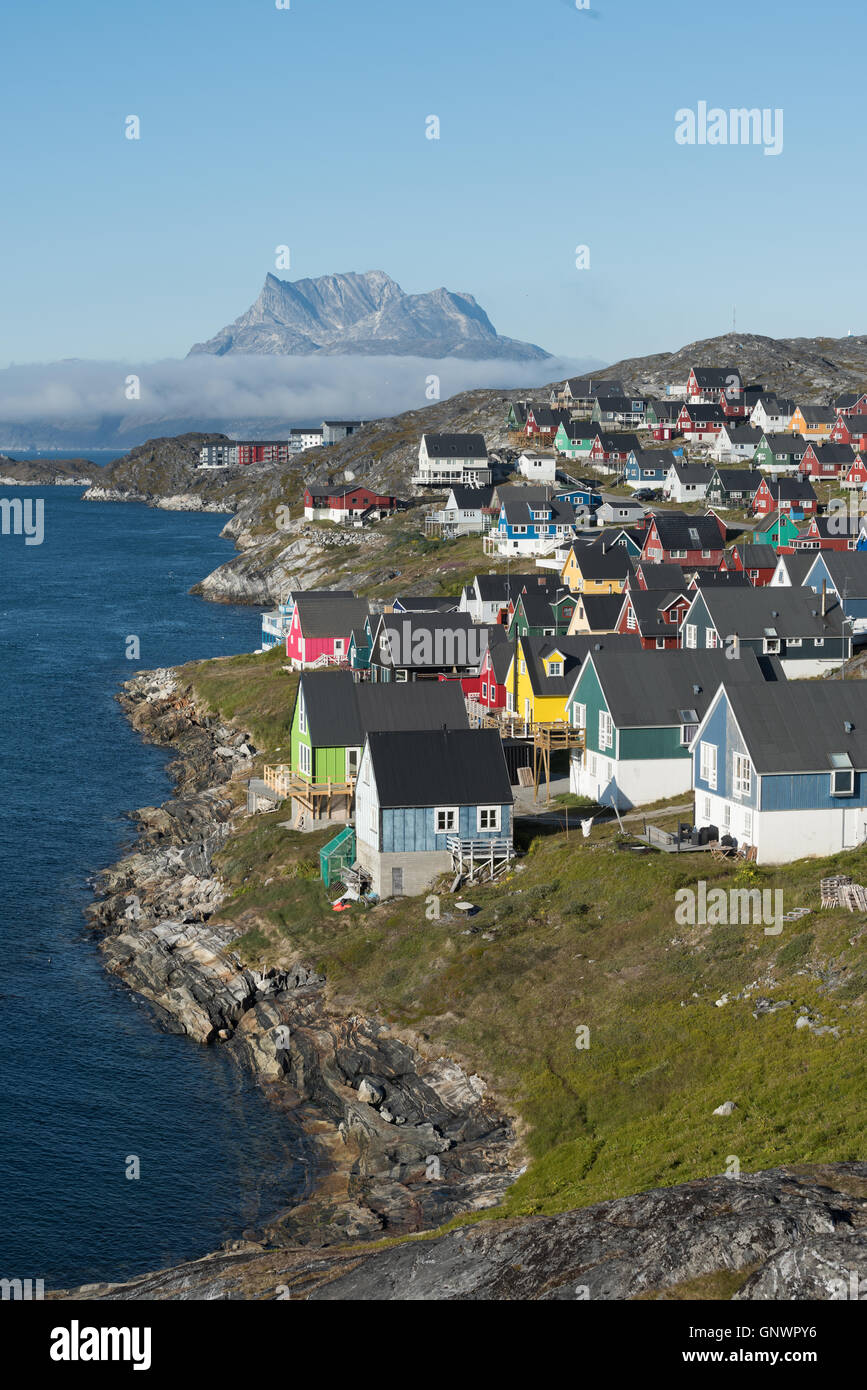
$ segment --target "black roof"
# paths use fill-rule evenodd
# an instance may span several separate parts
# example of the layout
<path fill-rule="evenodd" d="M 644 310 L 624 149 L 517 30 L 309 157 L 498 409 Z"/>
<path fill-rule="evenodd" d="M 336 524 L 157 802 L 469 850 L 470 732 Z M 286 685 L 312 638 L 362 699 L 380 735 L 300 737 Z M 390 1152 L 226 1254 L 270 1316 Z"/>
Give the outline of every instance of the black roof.
<path fill-rule="evenodd" d="M 784 476 L 777 478 L 770 478 L 765 480 L 773 498 L 777 500 L 807 500 L 816 498 L 815 491 L 807 478 Z"/>
<path fill-rule="evenodd" d="M 393 606 L 400 605 L 400 610 L 409 613 L 448 613 L 457 611 L 459 606 L 459 597 L 447 596 L 421 596 L 408 595 L 396 597 L 393 601 Z"/>
<path fill-rule="evenodd" d="M 809 442 L 805 440 L 802 436 L 789 434 L 784 432 L 763 432 L 763 438 L 774 454 L 788 454 L 798 458 L 803 457 Z"/>
<path fill-rule="evenodd" d="M 542 580 L 545 585 L 549 577 L 545 572 L 536 571 L 529 573 L 489 573 L 476 575 L 474 585 L 470 587 L 477 591 L 479 599 L 483 602 L 498 602 L 507 603 L 510 598 L 516 598 L 526 586 L 532 586 Z"/>
<path fill-rule="evenodd" d="M 763 474 L 758 470 L 739 468 L 729 468 L 717 467 L 715 472 L 725 492 L 744 491 L 749 491 L 750 495 L 754 494 L 762 480 Z"/>
<path fill-rule="evenodd" d="M 608 432 L 600 431 L 597 436 L 600 440 L 603 448 L 607 452 L 623 452 L 627 453 L 631 450 L 638 450 L 640 446 L 637 434 L 627 432 Z"/>
<path fill-rule="evenodd" d="M 734 377 L 739 385 L 743 385 L 740 371 L 734 367 L 697 367 L 692 368 L 697 384 L 703 389 L 724 389 L 729 383 L 730 379 Z"/>
<path fill-rule="evenodd" d="M 439 730 L 368 734 L 368 744 L 380 807 L 390 808 L 449 805 L 512 804 L 513 796 L 499 732 L 494 729 Z"/>
<path fill-rule="evenodd" d="M 684 581 L 683 568 L 674 562 L 664 563 L 653 563 L 641 561 L 640 567 L 647 589 L 670 589 L 679 587 Z M 634 593 L 636 586 L 632 585 L 630 590 Z"/>
<path fill-rule="evenodd" d="M 480 434 L 466 433 L 434 433 L 424 432 L 423 437 L 426 443 L 428 458 L 450 458 L 454 457 L 487 459 L 487 450 L 484 436 Z"/>
<path fill-rule="evenodd" d="M 547 697 L 562 695 L 565 701 L 573 685 L 577 669 L 590 651 L 603 650 L 609 647 L 625 650 L 641 650 L 640 638 L 633 635 L 609 634 L 577 634 L 566 636 L 521 637 L 520 645 L 527 668 L 527 673 L 534 694 Z M 557 651 L 564 656 L 564 672 L 562 676 L 550 676 L 545 672 L 544 659 Z"/>
<path fill-rule="evenodd" d="M 680 512 L 660 512 L 653 513 L 658 536 L 665 549 L 683 549 L 687 550 L 722 549 L 724 544 L 718 521 L 712 516 L 691 514 Z"/>
<path fill-rule="evenodd" d="M 733 662 L 720 650 L 701 651 L 673 649 L 666 651 L 643 651 L 636 653 L 605 651 L 591 654 L 612 719 L 619 728 L 640 727 L 668 727 L 697 722 L 680 717 L 693 710 L 702 719 L 721 682 L 751 686 L 764 685 L 768 679 L 786 681 L 779 663 L 768 662 L 765 669 L 761 661 L 751 649 L 742 652 L 740 661 Z M 762 692 L 754 690 L 752 699 L 762 699 Z"/>
<path fill-rule="evenodd" d="M 821 599 L 813 590 L 801 587 L 763 586 L 744 589 L 710 589 L 702 591 L 702 599 L 718 632 L 722 635 L 736 634 L 744 639 L 758 639 L 770 636 L 786 638 L 836 637 L 842 634 L 841 609 L 836 600 L 827 603 L 825 615 L 821 614 Z"/>
<path fill-rule="evenodd" d="M 734 548 L 738 552 L 745 569 L 775 568 L 778 557 L 774 546 L 763 544 L 741 544 L 737 543 Z"/>
<path fill-rule="evenodd" d="M 830 772 L 834 766 L 833 755 L 848 754 L 855 769 L 867 770 L 867 689 L 863 681 L 798 681 L 769 684 L 761 691 L 760 698 L 744 686 L 731 686 L 726 679 L 726 691 L 752 761 L 758 773 Z"/>
<path fill-rule="evenodd" d="M 294 594 L 294 598 L 304 636 L 308 638 L 339 636 L 347 634 L 354 628 L 362 627 L 369 614 L 368 600 L 338 594 L 309 591 Z"/>
<path fill-rule="evenodd" d="M 726 587 L 750 587 L 750 582 L 746 574 L 741 571 L 719 571 L 706 568 L 702 569 L 697 568 L 690 580 L 690 589 L 700 589 Z"/>
<path fill-rule="evenodd" d="M 493 495 L 493 486 L 483 486 L 476 488 L 460 485 L 453 485 L 450 490 L 450 496 L 454 497 L 457 508 L 464 510 L 469 510 L 491 506 Z"/>
<path fill-rule="evenodd" d="M 600 631 L 607 631 L 612 629 L 618 618 L 623 602 L 623 594 L 604 595 L 600 594 L 579 594 L 577 598 L 577 607 L 582 609 L 591 628 Z"/>
<path fill-rule="evenodd" d="M 833 582 L 836 592 L 842 597 L 845 591 L 846 599 L 867 597 L 867 552 L 853 551 L 837 551 L 826 550 L 818 552 L 810 552 L 807 574 L 818 558 L 822 559 Z"/>
<path fill-rule="evenodd" d="M 362 746 L 367 733 L 440 728 L 445 724 L 451 728 L 466 729 L 469 725 L 460 681 L 425 681 L 403 684 L 391 683 L 355 682 L 349 671 L 304 671 L 299 682 L 299 691 L 303 691 L 306 715 L 312 746 L 317 747 Z"/>

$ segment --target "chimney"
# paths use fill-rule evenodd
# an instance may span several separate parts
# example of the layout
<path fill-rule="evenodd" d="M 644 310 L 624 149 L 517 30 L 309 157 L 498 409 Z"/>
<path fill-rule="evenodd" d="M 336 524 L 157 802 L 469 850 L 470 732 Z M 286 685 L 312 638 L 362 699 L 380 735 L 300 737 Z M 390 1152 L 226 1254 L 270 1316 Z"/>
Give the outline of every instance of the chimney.
<path fill-rule="evenodd" d="M 822 582 L 821 599 L 821 614 L 824 619 L 826 612 L 826 600 L 827 602 L 826 589 L 827 582 L 824 578 Z"/>

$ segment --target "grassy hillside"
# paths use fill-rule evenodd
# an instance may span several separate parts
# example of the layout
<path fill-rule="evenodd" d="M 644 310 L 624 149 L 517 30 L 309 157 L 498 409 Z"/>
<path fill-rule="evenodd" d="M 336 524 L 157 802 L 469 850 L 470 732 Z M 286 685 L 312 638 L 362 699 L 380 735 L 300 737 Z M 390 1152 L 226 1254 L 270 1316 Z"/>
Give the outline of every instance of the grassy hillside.
<path fill-rule="evenodd" d="M 325 971 L 335 1000 L 419 1032 L 491 1080 L 519 1117 L 530 1166 L 506 1199 L 507 1214 L 552 1211 L 727 1170 L 734 1155 L 745 1171 L 787 1163 L 863 1157 L 862 1112 L 866 1078 L 863 1014 L 867 923 L 845 911 L 819 912 L 819 878 L 839 869 L 867 882 L 867 849 L 775 870 L 717 863 L 708 856 L 638 855 L 623 846 L 617 824 L 594 828 L 590 840 L 522 825 L 523 858 L 504 882 L 468 892 L 481 911 L 465 923 L 443 890 L 437 920 L 422 897 L 334 914 L 318 875 L 318 849 L 330 834 L 306 835 L 286 829 L 286 809 L 249 821 L 218 855 L 218 869 L 233 891 L 220 916 L 236 925 L 239 951 L 252 963 L 285 964 L 303 957 Z M 295 684 L 274 659 L 244 657 L 187 667 L 193 686 L 224 715 L 238 714 L 260 741 L 283 739 Z M 807 905 L 812 913 L 774 937 L 758 926 L 680 926 L 675 919 L 675 891 L 702 879 L 714 885 L 783 889 L 785 910 Z M 794 1028 L 799 1009 L 840 1036 Z M 758 998 L 789 1002 L 779 1010 L 752 1017 Z M 728 1119 L 711 1115 L 727 1099 L 738 1107 Z M 576 1048 L 576 1029 L 589 1028 L 589 1047 Z M 655 823 L 671 823 L 671 812 L 661 807 Z"/>

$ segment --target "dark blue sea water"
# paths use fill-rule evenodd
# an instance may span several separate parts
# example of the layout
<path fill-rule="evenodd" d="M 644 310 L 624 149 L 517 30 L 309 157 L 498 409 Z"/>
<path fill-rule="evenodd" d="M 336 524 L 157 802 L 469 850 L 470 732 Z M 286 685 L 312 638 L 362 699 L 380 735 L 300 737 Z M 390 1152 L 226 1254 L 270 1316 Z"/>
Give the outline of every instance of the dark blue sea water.
<path fill-rule="evenodd" d="M 77 489 L 6 489 L 5 496 L 44 498 L 45 536 L 42 545 L 26 546 L 22 536 L 0 535 L 0 814 L 4 830 L 0 842 L 0 1114 L 0 1277 L 44 1278 L 48 1287 L 107 1278 L 116 1279 L 204 1253 L 291 1202 L 300 1177 L 288 1125 L 225 1054 L 158 1030 L 146 1005 L 106 973 L 81 915 L 90 898 L 86 877 L 113 861 L 133 833 L 124 813 L 137 806 L 158 803 L 170 794 L 166 751 L 143 744 L 126 723 L 113 697 L 121 682 L 140 669 L 256 648 L 260 617 L 256 609 L 210 604 L 188 595 L 189 586 L 234 553 L 230 543 L 219 540 L 220 516 L 156 511 L 136 504 L 82 503 Z M 131 1153 L 140 1156 L 141 1179 L 127 1180 L 124 1162 Z M 141 661 L 126 660 L 126 638 L 140 637 Z"/>

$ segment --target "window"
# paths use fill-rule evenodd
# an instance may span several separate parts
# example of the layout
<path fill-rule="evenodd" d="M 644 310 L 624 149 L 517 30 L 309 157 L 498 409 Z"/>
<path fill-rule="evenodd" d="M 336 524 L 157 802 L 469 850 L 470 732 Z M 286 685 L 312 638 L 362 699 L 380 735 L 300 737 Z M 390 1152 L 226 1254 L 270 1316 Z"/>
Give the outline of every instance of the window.
<path fill-rule="evenodd" d="M 560 661 L 551 661 L 548 665 L 548 675 L 551 677 L 558 677 L 563 675 L 563 663 Z"/>
<path fill-rule="evenodd" d="M 435 809 L 435 823 L 436 833 L 446 833 L 453 832 L 457 829 L 458 821 L 458 810 L 454 807 L 441 807 Z"/>
<path fill-rule="evenodd" d="M 591 777 L 595 777 L 597 772 L 597 759 L 596 755 L 592 753 L 587 753 L 587 763 L 588 773 Z"/>
<path fill-rule="evenodd" d="M 369 828 L 371 833 L 376 836 L 378 832 L 378 821 L 377 808 L 375 803 L 371 803 L 369 813 Z"/>
<path fill-rule="evenodd" d="M 406 669 L 400 669 L 395 671 L 395 683 L 406 683 L 408 678 Z"/>
<path fill-rule="evenodd" d="M 710 788 L 715 790 L 717 785 L 717 749 L 715 745 L 702 741 L 700 745 L 700 777 Z"/>
<path fill-rule="evenodd" d="M 716 649 L 718 646 L 718 635 L 716 631 L 713 627 L 708 626 L 706 629 L 706 648 L 711 649 Z"/>
<path fill-rule="evenodd" d="M 499 831 L 501 827 L 501 807 L 497 806 L 489 806 L 477 808 L 477 829 L 480 831 Z"/>
<path fill-rule="evenodd" d="M 803 639 L 799 638 L 790 638 L 787 642 L 787 648 L 801 647 L 802 645 Z"/>
<path fill-rule="evenodd" d="M 344 639 L 335 639 L 334 643 L 334 647 L 335 655 L 342 653 L 344 648 Z"/>
<path fill-rule="evenodd" d="M 816 638 L 814 641 L 814 647 L 824 647 L 824 638 Z"/>
<path fill-rule="evenodd" d="M 733 752 L 733 796 L 744 798 L 751 796 L 751 764 L 748 756 Z"/>
<path fill-rule="evenodd" d="M 613 747 L 613 724 L 610 714 L 606 711 L 600 711 L 599 716 L 598 733 L 600 750 L 602 750 Z"/>
<path fill-rule="evenodd" d="M 304 699 L 303 693 L 299 691 L 299 712 L 298 726 L 300 734 L 307 734 L 307 729 L 306 707 Z"/>
<path fill-rule="evenodd" d="M 481 692 L 483 700 L 487 700 L 488 696 L 488 687 L 486 682 L 483 682 L 481 686 Z"/>
<path fill-rule="evenodd" d="M 779 654 L 781 647 L 780 638 L 765 638 L 763 641 L 763 650 L 765 654 Z"/>
<path fill-rule="evenodd" d="M 748 844 L 752 842 L 753 824 L 752 810 L 745 810 L 743 816 L 743 832 L 745 840 Z"/>
<path fill-rule="evenodd" d="M 582 730 L 586 728 L 586 704 L 575 702 L 573 706 L 573 718 L 575 727 Z"/>
<path fill-rule="evenodd" d="M 722 816 L 723 826 L 727 831 L 731 828 L 732 814 L 731 803 L 725 802 L 723 806 Z"/>
<path fill-rule="evenodd" d="M 831 774 L 831 795 L 836 796 L 850 796 L 854 794 L 854 767 L 834 769 Z"/>
<path fill-rule="evenodd" d="M 346 767 L 347 777 L 353 777 L 357 775 L 361 750 L 357 747 L 348 747 L 346 751 Z"/>
<path fill-rule="evenodd" d="M 698 728 L 698 724 L 685 724 L 681 726 L 680 739 L 681 746 L 689 746 L 693 741 Z"/>
<path fill-rule="evenodd" d="M 657 637 L 655 645 L 657 650 L 665 650 L 665 638 L 661 638 Z"/>
<path fill-rule="evenodd" d="M 697 629 L 695 624 L 686 624 L 684 630 L 684 644 L 686 648 L 694 649 L 697 645 Z"/>
<path fill-rule="evenodd" d="M 299 743 L 299 769 L 302 774 L 309 776 L 311 772 L 311 751 L 310 746 L 304 743 Z"/>
<path fill-rule="evenodd" d="M 709 822 L 711 817 L 711 799 L 708 797 L 703 797 L 703 819 Z"/>

